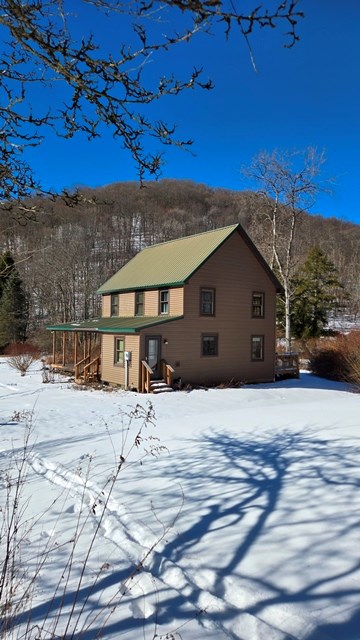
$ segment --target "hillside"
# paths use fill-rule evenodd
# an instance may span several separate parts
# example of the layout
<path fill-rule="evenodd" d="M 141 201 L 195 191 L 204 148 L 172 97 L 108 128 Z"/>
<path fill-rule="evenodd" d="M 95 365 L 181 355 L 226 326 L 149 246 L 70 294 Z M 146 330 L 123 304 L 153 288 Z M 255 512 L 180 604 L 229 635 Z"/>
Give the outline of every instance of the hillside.
<path fill-rule="evenodd" d="M 141 248 L 147 245 L 240 222 L 268 261 L 271 257 L 270 244 L 271 230 L 264 215 L 261 198 L 253 192 L 216 189 L 189 181 L 173 180 L 162 180 L 145 184 L 143 188 L 136 182 L 115 183 L 98 189 L 81 188 L 79 200 L 60 197 L 35 199 L 27 203 L 30 210 L 34 208 L 33 220 L 24 220 L 20 211 L 2 212 L 0 223 L 2 249 L 9 249 L 15 258 L 29 299 L 30 319 L 29 329 L 33 332 L 51 319 L 52 322 L 76 320 L 97 315 L 99 302 L 95 292 L 99 285 L 118 269 Z M 301 265 L 310 247 L 318 243 L 339 270 L 344 285 L 351 294 L 351 313 L 356 314 L 360 311 L 360 279 L 358 266 L 360 262 L 360 226 L 333 218 L 328 219 L 318 215 L 302 214 L 296 237 L 295 263 Z"/>

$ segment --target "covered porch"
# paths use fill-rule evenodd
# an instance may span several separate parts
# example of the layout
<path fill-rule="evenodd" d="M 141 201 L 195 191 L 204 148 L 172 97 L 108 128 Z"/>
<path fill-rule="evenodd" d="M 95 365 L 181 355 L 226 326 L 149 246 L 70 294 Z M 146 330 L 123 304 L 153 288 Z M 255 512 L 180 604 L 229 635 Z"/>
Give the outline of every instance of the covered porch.
<path fill-rule="evenodd" d="M 140 340 L 142 329 L 148 329 L 178 319 L 173 317 L 124 317 L 98 318 L 84 321 L 48 326 L 47 330 L 52 333 L 52 347 L 51 366 L 52 370 L 72 376 L 76 384 L 86 384 L 99 381 L 120 386 L 124 388 L 135 388 L 143 393 L 158 392 L 158 388 L 153 383 L 154 374 L 151 364 L 151 358 Z M 171 387 L 173 368 L 159 356 L 158 368 L 167 385 Z"/>
<path fill-rule="evenodd" d="M 51 327 L 52 337 L 52 345 L 51 368 L 54 371 L 72 376 L 77 384 L 84 384 L 95 381 L 100 381 L 101 375 L 101 336 L 96 332 L 89 330 L 73 330 L 66 328 Z"/>

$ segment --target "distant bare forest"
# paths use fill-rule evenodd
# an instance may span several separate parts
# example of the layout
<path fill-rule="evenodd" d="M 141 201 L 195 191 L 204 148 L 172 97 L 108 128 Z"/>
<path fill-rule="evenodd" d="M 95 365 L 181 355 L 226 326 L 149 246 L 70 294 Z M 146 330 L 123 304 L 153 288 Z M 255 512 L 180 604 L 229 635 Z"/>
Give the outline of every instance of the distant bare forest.
<path fill-rule="evenodd" d="M 9 250 L 15 259 L 29 302 L 29 333 L 36 332 L 48 323 L 63 322 L 91 317 L 99 314 L 99 300 L 96 291 L 99 286 L 142 248 L 148 245 L 240 222 L 266 259 L 270 262 L 271 254 L 269 224 L 264 215 L 261 198 L 253 192 L 216 189 L 189 181 L 165 180 L 147 183 L 142 188 L 137 182 L 117 183 L 97 189 L 82 188 L 79 202 L 66 203 L 63 198 L 33 200 L 30 204 L 37 210 L 34 221 L 18 222 L 16 212 L 2 212 L 0 219 L 2 250 Z M 302 214 L 296 233 L 296 248 L 295 265 L 299 266 L 303 263 L 310 248 L 315 245 L 319 246 L 338 269 L 343 284 L 351 296 L 347 311 L 355 316 L 360 313 L 360 226 L 332 218 Z"/>

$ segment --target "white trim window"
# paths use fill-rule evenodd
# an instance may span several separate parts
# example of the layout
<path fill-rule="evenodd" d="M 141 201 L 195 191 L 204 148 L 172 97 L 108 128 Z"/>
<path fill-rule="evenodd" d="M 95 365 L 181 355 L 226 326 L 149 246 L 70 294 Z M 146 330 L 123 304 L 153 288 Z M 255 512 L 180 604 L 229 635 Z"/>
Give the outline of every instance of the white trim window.
<path fill-rule="evenodd" d="M 123 337 L 115 337 L 114 352 L 114 364 L 118 366 L 124 366 L 124 362 L 125 358 L 124 356 L 125 352 L 125 341 Z"/>
<path fill-rule="evenodd" d="M 165 315 L 169 314 L 169 290 L 160 290 L 159 295 L 159 303 L 160 315 Z"/>

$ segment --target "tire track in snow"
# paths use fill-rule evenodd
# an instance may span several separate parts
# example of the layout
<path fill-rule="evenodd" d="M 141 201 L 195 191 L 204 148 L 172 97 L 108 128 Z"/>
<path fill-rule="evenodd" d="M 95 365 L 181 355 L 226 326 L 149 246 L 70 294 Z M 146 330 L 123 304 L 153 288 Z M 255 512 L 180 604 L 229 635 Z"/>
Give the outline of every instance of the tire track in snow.
<path fill-rule="evenodd" d="M 127 593 L 130 599 L 129 605 L 134 616 L 138 618 L 149 618 L 155 611 L 155 607 L 146 601 L 146 595 L 153 594 L 155 580 L 161 585 L 176 592 L 195 609 L 194 617 L 198 617 L 204 628 L 221 633 L 221 637 L 227 637 L 234 640 L 295 640 L 299 637 L 278 628 L 276 624 L 246 612 L 244 605 L 243 589 L 239 591 L 231 578 L 225 580 L 225 599 L 219 597 L 200 585 L 194 575 L 190 576 L 177 564 L 162 555 L 156 548 L 159 539 L 147 526 L 133 518 L 131 514 L 122 503 L 118 503 L 110 495 L 100 529 L 101 534 L 123 551 L 132 566 L 137 567 L 140 563 L 143 570 L 136 576 L 137 580 L 132 581 Z M 102 490 L 94 483 L 60 464 L 32 452 L 28 460 L 35 473 L 42 476 L 48 481 L 69 491 L 71 496 L 87 506 L 92 517 L 96 520 L 100 517 L 94 508 L 99 502 L 100 495 L 104 504 L 107 498 L 102 495 Z M 218 615 L 226 617 L 232 616 L 237 619 L 231 623 L 234 630 L 228 629 L 222 622 L 216 619 Z M 282 609 L 282 622 L 295 617 Z M 254 597 L 260 598 L 261 592 L 256 590 Z M 306 621 L 302 620 L 302 630 Z M 287 629 L 294 626 L 286 624 Z M 102 503 L 100 509 L 105 508 Z"/>

